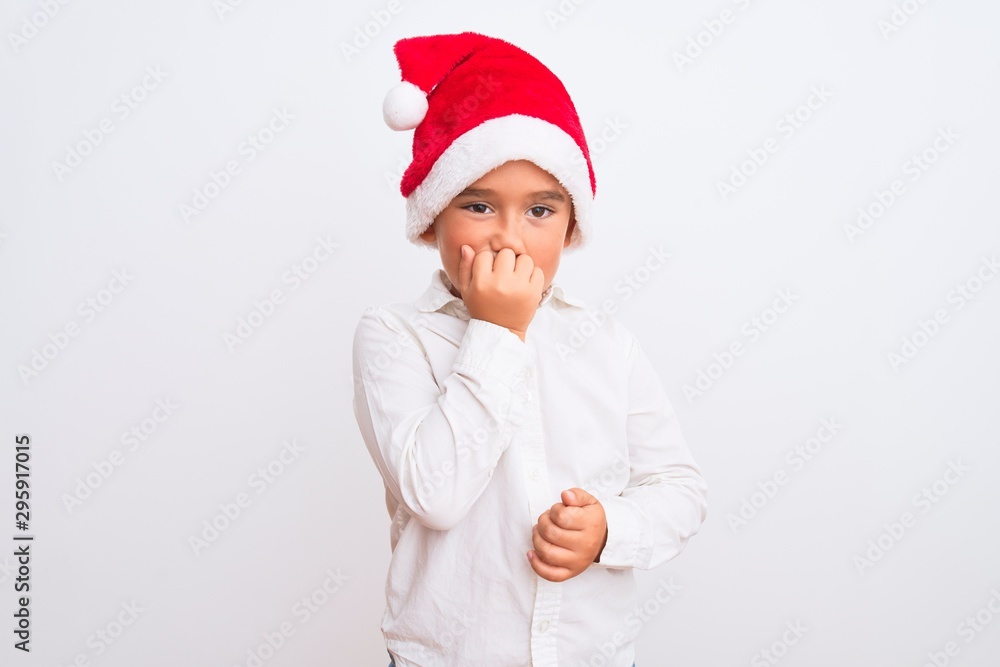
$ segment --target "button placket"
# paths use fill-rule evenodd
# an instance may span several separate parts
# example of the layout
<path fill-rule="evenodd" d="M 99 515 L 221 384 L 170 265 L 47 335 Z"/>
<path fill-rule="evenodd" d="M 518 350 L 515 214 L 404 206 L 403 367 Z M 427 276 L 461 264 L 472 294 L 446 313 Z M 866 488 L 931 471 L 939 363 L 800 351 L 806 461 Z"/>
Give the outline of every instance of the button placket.
<path fill-rule="evenodd" d="M 526 407 L 526 419 L 522 453 L 532 526 L 536 523 L 539 516 L 554 504 L 550 496 L 540 407 L 537 402 L 531 400 L 537 393 L 534 382 L 535 376 L 530 366 L 524 374 L 525 394 L 529 402 Z M 533 664 L 556 665 L 556 634 L 554 630 L 557 625 L 558 613 L 562 590 L 559 583 L 549 581 L 535 574 L 537 583 L 532 614 L 532 626 L 531 651 Z M 534 363 L 534 349 L 532 355 Z"/>

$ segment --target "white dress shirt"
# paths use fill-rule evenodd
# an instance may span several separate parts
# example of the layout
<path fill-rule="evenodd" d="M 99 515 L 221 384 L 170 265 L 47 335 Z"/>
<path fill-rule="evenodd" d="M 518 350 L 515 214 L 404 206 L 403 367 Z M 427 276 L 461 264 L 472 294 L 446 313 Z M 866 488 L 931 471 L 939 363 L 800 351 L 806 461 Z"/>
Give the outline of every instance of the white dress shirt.
<path fill-rule="evenodd" d="M 380 628 L 397 667 L 573 667 L 582 666 L 631 667 L 635 639 L 644 622 L 634 613 L 639 602 L 633 568 L 651 569 L 677 556 L 707 517 L 707 486 L 683 438 L 674 412 L 655 371 L 637 341 L 616 318 L 571 297 L 553 282 L 543 296 L 523 342 L 507 328 L 471 317 L 442 269 L 437 269 L 427 290 L 415 301 L 368 307 L 362 315 L 353 339 L 354 412 L 368 450 L 385 484 L 392 553 L 385 589 L 386 605 Z M 561 499 L 561 491 L 576 486 L 587 490 L 602 502 L 609 532 L 600 560 L 566 582 L 553 582 L 536 575 L 526 556 L 538 517 Z"/>

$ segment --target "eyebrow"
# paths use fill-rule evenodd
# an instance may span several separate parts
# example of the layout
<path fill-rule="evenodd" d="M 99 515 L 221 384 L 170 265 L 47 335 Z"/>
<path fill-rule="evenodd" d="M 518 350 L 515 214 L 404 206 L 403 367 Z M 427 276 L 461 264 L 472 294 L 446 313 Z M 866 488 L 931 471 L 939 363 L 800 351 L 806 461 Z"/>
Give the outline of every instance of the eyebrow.
<path fill-rule="evenodd" d="M 553 190 L 545 190 L 527 194 L 527 198 L 542 200 L 548 199 L 563 202 L 567 201 L 565 197 L 561 192 Z M 467 188 L 455 197 L 487 197 L 496 195 L 495 190 L 485 189 Z"/>

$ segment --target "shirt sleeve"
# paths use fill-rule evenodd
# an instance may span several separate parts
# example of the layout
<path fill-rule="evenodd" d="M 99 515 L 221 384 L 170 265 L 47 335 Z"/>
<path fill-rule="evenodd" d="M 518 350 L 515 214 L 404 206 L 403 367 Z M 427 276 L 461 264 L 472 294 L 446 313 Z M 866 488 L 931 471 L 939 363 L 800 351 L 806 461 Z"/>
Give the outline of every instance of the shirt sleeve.
<path fill-rule="evenodd" d="M 608 527 L 607 541 L 598 561 L 593 564 L 598 567 L 652 569 L 674 558 L 682 552 L 689 538 L 698 532 L 707 515 L 707 485 L 685 442 L 674 411 L 656 372 L 635 337 L 628 334 L 629 410 L 627 417 L 627 433 L 630 468 L 627 486 L 620 495 L 602 500 Z"/>
<path fill-rule="evenodd" d="M 484 491 L 499 460 L 524 418 L 526 407 L 526 373 L 532 362 L 530 350 L 511 330 L 493 323 L 473 318 L 469 323 L 449 374 L 438 383 L 426 354 L 413 329 L 384 308 L 372 307 L 364 312 L 355 332 L 353 344 L 354 412 L 368 449 L 388 489 L 417 521 L 431 529 L 448 530 L 463 518 Z"/>

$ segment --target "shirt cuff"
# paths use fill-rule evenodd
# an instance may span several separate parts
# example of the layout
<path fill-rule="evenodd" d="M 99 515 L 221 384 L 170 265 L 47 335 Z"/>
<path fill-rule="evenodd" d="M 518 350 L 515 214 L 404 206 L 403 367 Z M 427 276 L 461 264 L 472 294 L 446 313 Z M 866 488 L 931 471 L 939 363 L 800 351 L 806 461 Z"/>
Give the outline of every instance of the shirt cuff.
<path fill-rule="evenodd" d="M 615 496 L 600 500 L 604 509 L 607 523 L 607 540 L 598 562 L 592 565 L 612 568 L 634 567 L 639 553 L 641 533 L 638 519 L 634 511 L 634 505 L 631 501 L 620 496 Z"/>
<path fill-rule="evenodd" d="M 479 369 L 497 378 L 522 399 L 527 399 L 528 384 L 532 357 L 531 348 L 507 328 L 488 321 L 471 318 L 452 367 L 463 367 Z"/>

